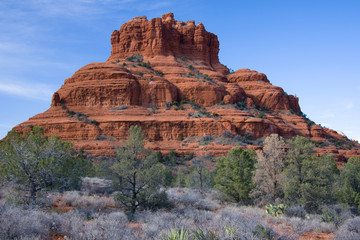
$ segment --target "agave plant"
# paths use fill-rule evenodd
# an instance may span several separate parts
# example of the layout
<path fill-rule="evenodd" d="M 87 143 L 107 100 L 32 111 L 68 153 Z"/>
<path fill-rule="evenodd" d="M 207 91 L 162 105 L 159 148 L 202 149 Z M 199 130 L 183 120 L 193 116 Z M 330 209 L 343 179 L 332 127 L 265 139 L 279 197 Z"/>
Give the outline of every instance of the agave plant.
<path fill-rule="evenodd" d="M 162 240 L 188 240 L 189 238 L 189 236 L 188 231 L 183 228 L 179 229 L 176 228 L 172 229 L 171 229 L 169 233 L 164 237 L 162 237 Z"/>
<path fill-rule="evenodd" d="M 205 231 L 201 229 L 199 229 L 191 231 L 191 239 L 194 240 L 218 240 L 220 239 L 218 235 L 215 233 L 209 230 Z"/>

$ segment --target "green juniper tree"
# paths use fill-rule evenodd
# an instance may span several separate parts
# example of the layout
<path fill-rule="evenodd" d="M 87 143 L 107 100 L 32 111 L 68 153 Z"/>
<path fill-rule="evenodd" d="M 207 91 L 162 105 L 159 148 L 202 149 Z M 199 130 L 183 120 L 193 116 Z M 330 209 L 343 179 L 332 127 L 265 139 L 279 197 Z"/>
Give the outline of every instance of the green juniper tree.
<path fill-rule="evenodd" d="M 332 155 L 325 155 L 317 158 L 313 156 L 314 150 L 313 151 L 314 145 L 309 139 L 298 135 L 295 139 L 288 141 L 290 149 L 286 158 L 286 166 L 284 172 L 284 188 L 285 198 L 292 204 L 300 205 L 304 206 L 307 211 L 313 212 L 319 210 L 320 205 L 333 203 L 334 197 L 333 187 L 338 171 L 335 160 Z"/>
<path fill-rule="evenodd" d="M 16 182 L 20 188 L 28 191 L 31 200 L 34 204 L 38 191 L 49 189 L 54 189 L 65 190 L 78 188 L 80 184 L 82 176 L 88 175 L 93 172 L 93 167 L 92 163 L 84 158 L 81 154 L 77 154 L 73 149 L 71 143 L 61 141 L 61 139 L 53 135 L 49 137 L 43 137 L 43 129 L 37 126 L 30 131 L 26 131 L 22 134 L 14 130 L 9 133 L 4 141 L 0 143 L 0 159 L 1 163 L 0 167 L 1 175 L 5 179 Z"/>
<path fill-rule="evenodd" d="M 233 149 L 228 153 L 226 157 L 219 158 L 216 168 L 215 185 L 216 189 L 217 188 L 225 194 L 224 196 L 226 200 L 245 203 L 249 203 L 250 199 L 249 194 L 252 189 L 254 185 L 252 181 L 255 163 L 255 156 L 254 151 L 250 150 L 244 150 L 239 147 Z"/>
<path fill-rule="evenodd" d="M 352 206 L 360 208 L 360 157 L 352 157 L 347 160 L 349 161 L 344 165 L 344 167 L 341 171 L 338 183 L 337 197 L 340 202 Z"/>

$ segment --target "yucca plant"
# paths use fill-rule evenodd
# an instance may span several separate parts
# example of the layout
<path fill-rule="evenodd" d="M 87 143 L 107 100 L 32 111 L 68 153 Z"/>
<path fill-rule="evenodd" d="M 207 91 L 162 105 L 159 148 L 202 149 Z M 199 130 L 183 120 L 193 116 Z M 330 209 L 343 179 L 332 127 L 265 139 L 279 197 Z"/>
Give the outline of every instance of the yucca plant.
<path fill-rule="evenodd" d="M 230 225 L 226 225 L 224 226 L 226 235 L 228 237 L 231 239 L 233 239 L 237 231 L 237 229 L 233 226 L 229 224 Z"/>
<path fill-rule="evenodd" d="M 220 239 L 218 235 L 215 233 L 211 231 L 205 231 L 201 229 L 199 229 L 191 231 L 191 239 L 194 240 L 218 240 Z"/>
<path fill-rule="evenodd" d="M 164 237 L 162 237 L 162 240 L 188 240 L 189 238 L 189 236 L 188 231 L 183 228 L 179 229 L 176 228 L 172 229 L 171 229 L 169 233 Z"/>

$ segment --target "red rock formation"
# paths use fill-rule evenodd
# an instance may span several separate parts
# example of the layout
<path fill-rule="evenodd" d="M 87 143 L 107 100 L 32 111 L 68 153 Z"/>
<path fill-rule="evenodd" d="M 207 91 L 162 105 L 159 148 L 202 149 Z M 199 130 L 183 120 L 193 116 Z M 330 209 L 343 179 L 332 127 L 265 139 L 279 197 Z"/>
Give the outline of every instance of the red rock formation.
<path fill-rule="evenodd" d="M 266 108 L 277 111 L 280 110 L 289 110 L 291 109 L 299 113 L 301 112 L 300 108 L 298 104 L 298 98 L 291 95 L 287 95 L 282 88 L 271 85 L 265 74 L 252 71 L 248 69 L 241 69 L 228 76 L 228 80 L 231 82 L 237 83 L 245 92 L 249 98 L 248 102 L 250 105 L 254 105 L 258 106 L 262 108 Z"/>
<path fill-rule="evenodd" d="M 141 126 L 146 137 L 154 140 L 147 145 L 155 150 L 169 151 L 173 149 L 179 152 L 203 154 L 223 155 L 237 144 L 238 139 L 230 141 L 217 136 L 211 144 L 201 146 L 201 137 L 207 134 L 220 136 L 226 129 L 234 135 L 246 135 L 256 139 L 276 133 L 287 138 L 301 135 L 326 144 L 328 140 L 348 142 L 345 137 L 331 130 L 316 125 L 310 126 L 307 119 L 300 115 L 301 111 L 296 97 L 286 94 L 282 88 L 271 85 L 265 74 L 247 69 L 241 69 L 231 74 L 227 68 L 220 64 L 218 59 L 219 45 L 216 35 L 207 32 L 202 24 L 193 21 L 181 22 L 175 20 L 172 13 L 148 21 L 145 17 L 137 17 L 122 26 L 119 31 L 114 31 L 111 37 L 112 50 L 110 58 L 106 62 L 89 64 L 76 71 L 53 96 L 50 109 L 15 127 L 20 130 L 29 125 L 41 125 L 46 135 L 55 134 L 63 139 L 72 141 L 76 147 L 81 148 L 96 155 L 114 155 L 114 146 L 127 136 L 129 127 L 136 124 Z M 360 154 L 358 150 L 341 150 L 320 148 L 319 153 L 332 152 L 340 158 Z M 171 106 L 175 102 L 183 104 L 176 106 Z M 188 139 L 198 139 L 192 142 Z M 256 145 L 249 148 L 258 148 Z"/>
<path fill-rule="evenodd" d="M 115 30 L 111 36 L 111 41 L 112 47 L 110 60 L 119 59 L 123 59 L 134 54 L 140 54 L 146 57 L 165 56 L 182 56 L 189 57 L 196 61 L 206 64 L 217 70 L 220 70 L 226 73 L 229 70 L 219 63 L 218 55 L 219 49 L 219 43 L 216 35 L 206 31 L 202 23 L 195 25 L 195 21 L 189 21 L 185 23 L 174 19 L 173 13 L 163 14 L 162 18 L 156 18 L 148 21 L 146 17 L 136 17 L 127 23 L 123 24 L 119 31 Z"/>

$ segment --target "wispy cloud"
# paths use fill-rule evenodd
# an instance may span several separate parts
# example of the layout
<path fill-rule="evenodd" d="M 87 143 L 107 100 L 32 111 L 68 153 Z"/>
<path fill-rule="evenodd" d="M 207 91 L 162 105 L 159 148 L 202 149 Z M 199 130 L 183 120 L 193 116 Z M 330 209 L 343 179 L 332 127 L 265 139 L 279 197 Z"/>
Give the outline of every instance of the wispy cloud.
<path fill-rule="evenodd" d="M 30 84 L 16 83 L 18 84 L 10 83 L 4 83 L 0 82 L 0 92 L 7 94 L 12 95 L 23 97 L 30 99 L 45 101 L 49 101 L 51 98 L 54 91 L 50 86 L 42 84 L 34 84 L 28 85 Z"/>
<path fill-rule="evenodd" d="M 11 11 L 21 15 L 29 13 L 49 17 L 77 17 L 75 18 L 84 17 L 92 17 L 105 16 L 111 13 L 122 10 L 153 10 L 171 5 L 171 1 L 158 0 L 152 1 L 130 0 L 74 0 L 70 1 L 66 0 L 30 0 L 26 1 L 14 0 L 12 1 L 8 1 L 4 4 L 0 4 L 0 6 L 4 9 L 12 7 Z M 10 14 L 5 12 L 4 10 L 0 10 L 0 12 L 10 17 Z"/>

